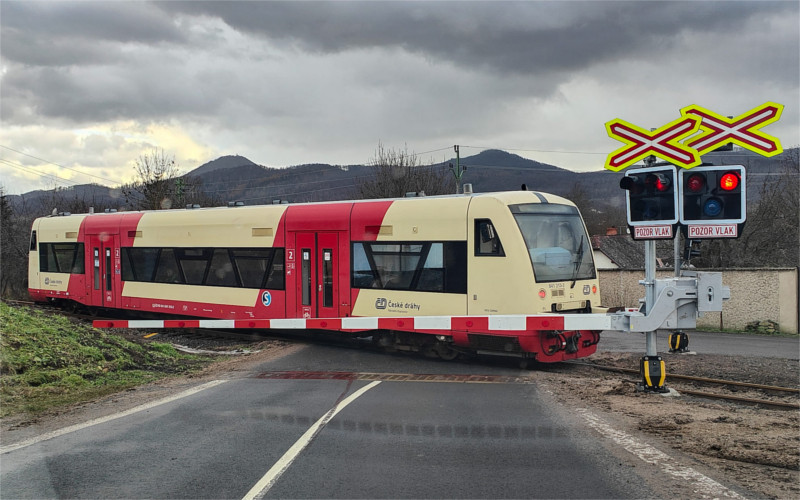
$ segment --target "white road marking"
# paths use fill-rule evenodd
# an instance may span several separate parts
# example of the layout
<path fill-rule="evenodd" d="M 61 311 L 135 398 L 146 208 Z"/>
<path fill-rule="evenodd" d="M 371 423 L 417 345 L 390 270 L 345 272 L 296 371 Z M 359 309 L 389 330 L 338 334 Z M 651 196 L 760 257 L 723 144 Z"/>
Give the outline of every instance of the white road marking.
<path fill-rule="evenodd" d="M 162 405 L 197 393 L 227 382 L 227 380 L 215 380 L 162 399 L 141 405 L 122 412 L 102 417 L 54 431 L 38 436 L 10 445 L 0 447 L 0 454 L 4 454 L 16 450 L 44 441 L 49 440 L 70 433 L 127 416 Z"/>
<path fill-rule="evenodd" d="M 374 381 L 360 389 L 333 407 L 307 430 L 294 444 L 272 467 L 250 490 L 243 498 L 243 500 L 251 500 L 262 498 L 289 467 L 297 457 L 310 443 L 323 427 L 337 414 L 348 405 L 367 391 L 379 384 L 381 381 Z"/>
<path fill-rule="evenodd" d="M 740 495 L 690 467 L 679 464 L 670 456 L 622 431 L 615 429 L 598 417 L 586 409 L 577 409 L 578 413 L 582 415 L 589 425 L 603 435 L 607 436 L 626 450 L 642 460 L 658 467 L 665 473 L 692 485 L 697 498 L 707 498 L 716 499 L 722 497 L 726 498 L 745 499 Z"/>

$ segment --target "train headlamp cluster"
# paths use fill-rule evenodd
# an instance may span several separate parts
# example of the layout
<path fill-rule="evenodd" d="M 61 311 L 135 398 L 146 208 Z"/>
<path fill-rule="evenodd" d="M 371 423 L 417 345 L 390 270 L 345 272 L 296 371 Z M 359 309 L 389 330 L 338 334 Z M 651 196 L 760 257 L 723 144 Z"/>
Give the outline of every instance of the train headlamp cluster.
<path fill-rule="evenodd" d="M 672 165 L 658 167 L 651 167 L 629 170 L 620 181 L 620 187 L 626 191 L 626 199 L 628 222 L 629 226 L 662 225 L 672 225 L 680 223 L 684 225 L 717 223 L 722 224 L 742 224 L 746 218 L 745 170 L 743 166 L 705 166 L 679 171 Z"/>

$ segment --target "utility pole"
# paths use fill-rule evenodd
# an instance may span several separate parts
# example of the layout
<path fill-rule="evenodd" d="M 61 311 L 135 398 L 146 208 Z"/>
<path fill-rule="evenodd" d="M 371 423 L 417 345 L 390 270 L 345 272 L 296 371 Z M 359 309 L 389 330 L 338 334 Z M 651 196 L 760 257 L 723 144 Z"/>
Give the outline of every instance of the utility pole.
<path fill-rule="evenodd" d="M 456 162 L 455 169 L 452 163 L 450 164 L 450 168 L 456 180 L 456 194 L 461 193 L 461 179 L 463 175 L 466 170 L 466 166 L 462 169 L 460 165 L 460 160 L 459 145 L 454 145 L 454 149 L 456 156 Z"/>

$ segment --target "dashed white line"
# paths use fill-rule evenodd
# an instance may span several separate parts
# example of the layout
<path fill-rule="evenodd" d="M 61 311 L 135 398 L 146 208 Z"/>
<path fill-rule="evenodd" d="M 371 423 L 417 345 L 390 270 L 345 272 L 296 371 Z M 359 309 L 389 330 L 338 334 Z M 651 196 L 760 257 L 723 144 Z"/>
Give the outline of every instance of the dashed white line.
<path fill-rule="evenodd" d="M 602 434 L 607 436 L 626 450 L 645 462 L 655 465 L 665 473 L 691 484 L 698 498 L 710 498 L 715 499 L 720 497 L 738 499 L 743 499 L 744 497 L 690 467 L 679 464 L 670 456 L 622 431 L 615 429 L 591 412 L 585 409 L 577 409 L 578 413 L 587 421 L 590 426 Z"/>
<path fill-rule="evenodd" d="M 16 450 L 70 433 L 127 416 L 162 405 L 197 393 L 202 391 L 227 382 L 227 380 L 215 380 L 181 392 L 171 396 L 135 407 L 125 411 L 98 418 L 82 423 L 67 427 L 9 445 L 0 447 L 0 454 L 4 454 Z"/>
<path fill-rule="evenodd" d="M 381 381 L 375 381 L 358 390 L 351 395 L 334 406 L 322 417 L 309 428 L 294 444 L 270 469 L 250 490 L 243 498 L 243 500 L 252 500 L 263 497 L 281 476 L 291 465 L 297 457 L 310 443 L 323 427 L 337 414 L 348 405 L 367 391 L 379 384 Z"/>

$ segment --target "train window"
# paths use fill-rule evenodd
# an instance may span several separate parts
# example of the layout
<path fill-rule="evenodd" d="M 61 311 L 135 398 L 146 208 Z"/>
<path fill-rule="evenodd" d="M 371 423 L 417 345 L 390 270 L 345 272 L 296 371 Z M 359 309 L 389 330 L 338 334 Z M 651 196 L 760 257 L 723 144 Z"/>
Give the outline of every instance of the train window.
<path fill-rule="evenodd" d="M 122 277 L 123 281 L 139 281 L 150 282 L 154 281 L 154 275 L 159 255 L 160 249 L 156 248 L 122 248 Z"/>
<path fill-rule="evenodd" d="M 505 256 L 504 251 L 499 237 L 490 219 L 475 219 L 475 237 L 474 254 L 477 256 Z"/>
<path fill-rule="evenodd" d="M 175 256 L 175 253 L 173 249 L 162 249 L 160 253 L 157 265 L 155 277 L 154 281 L 158 283 L 168 283 L 175 284 L 184 282 L 181 275 Z"/>
<path fill-rule="evenodd" d="M 83 274 L 85 271 L 85 258 L 84 254 L 85 248 L 83 243 L 40 243 L 39 248 L 40 272 L 51 272 L 77 274 Z"/>
<path fill-rule="evenodd" d="M 29 250 L 32 251 L 36 251 L 37 249 L 37 235 L 36 230 L 33 230 L 31 234 L 30 245 Z"/>
<path fill-rule="evenodd" d="M 188 248 L 184 249 L 175 249 L 179 263 L 187 284 L 198 285 L 202 285 L 205 279 L 212 253 L 211 249 L 205 249 Z"/>
<path fill-rule="evenodd" d="M 402 243 L 364 243 L 352 243 L 352 287 L 357 288 L 370 288 L 455 293 L 466 293 L 466 242 L 424 242 Z"/>
<path fill-rule="evenodd" d="M 106 248 L 105 251 L 106 288 L 107 292 L 112 290 L 112 270 L 111 253 L 111 249 Z"/>
<path fill-rule="evenodd" d="M 284 259 L 284 248 L 275 248 L 273 251 L 273 255 L 269 273 L 265 287 L 268 289 L 279 289 L 281 290 L 285 288 Z"/>
<path fill-rule="evenodd" d="M 265 278 L 271 254 L 270 249 L 236 249 L 232 251 L 242 286 L 246 288 L 261 288 Z"/>
<path fill-rule="evenodd" d="M 94 289 L 99 291 L 100 287 L 100 259 L 99 248 L 93 248 L 93 263 Z"/>
<path fill-rule="evenodd" d="M 237 279 L 228 250 L 224 249 L 214 249 L 209 272 L 205 282 L 205 285 L 234 287 L 238 286 Z"/>
<path fill-rule="evenodd" d="M 127 247 L 122 249 L 122 268 L 121 272 L 123 281 L 132 281 L 232 287 L 285 289 L 284 266 L 284 249 L 260 248 L 240 248 L 236 249 L 216 248 L 135 248 Z"/>
<path fill-rule="evenodd" d="M 565 205 L 547 204 L 528 204 L 510 206 L 527 246 L 537 283 L 595 278 L 595 271 L 589 239 L 579 213 L 575 207 Z"/>
<path fill-rule="evenodd" d="M 323 249 L 323 307 L 333 307 L 333 261 L 332 257 L 333 249 Z"/>
<path fill-rule="evenodd" d="M 302 303 L 303 306 L 311 306 L 311 285 L 312 287 L 311 278 L 311 249 L 302 249 L 301 270 Z"/>

